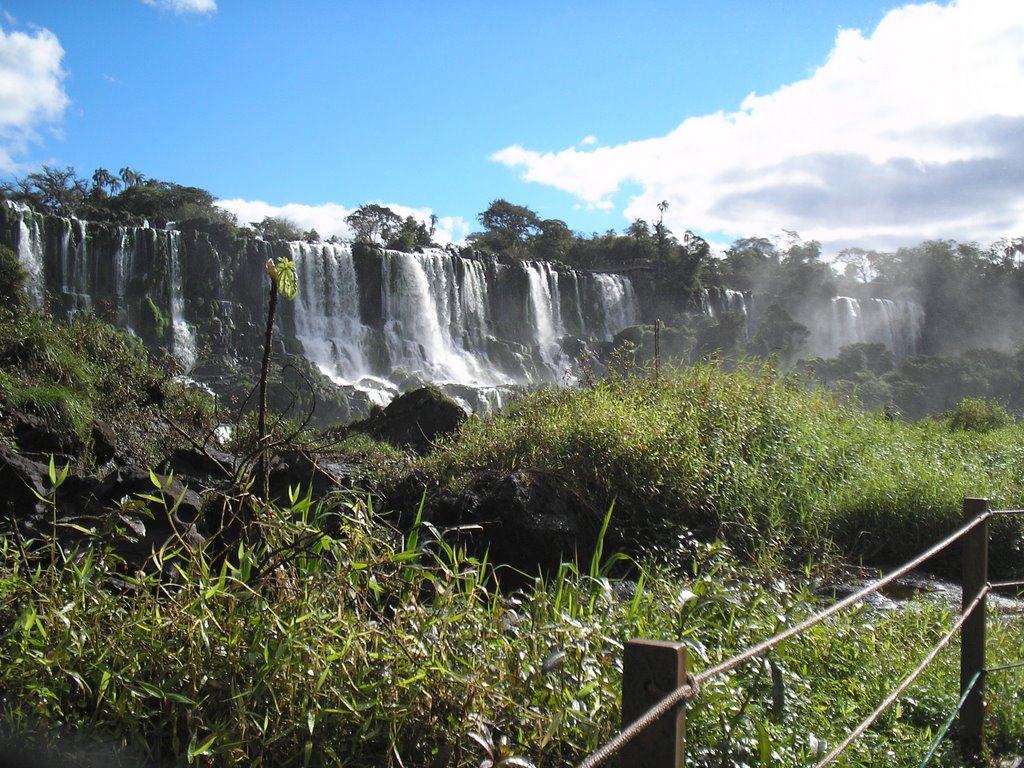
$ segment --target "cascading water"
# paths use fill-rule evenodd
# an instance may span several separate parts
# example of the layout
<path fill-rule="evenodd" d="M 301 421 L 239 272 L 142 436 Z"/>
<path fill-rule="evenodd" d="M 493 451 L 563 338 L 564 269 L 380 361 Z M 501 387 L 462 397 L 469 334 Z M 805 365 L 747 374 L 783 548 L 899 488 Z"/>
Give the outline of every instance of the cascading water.
<path fill-rule="evenodd" d="M 633 290 L 632 283 L 614 275 L 598 273 L 591 275 L 594 287 L 594 303 L 604 310 L 597 314 L 603 319 L 598 336 L 609 339 L 616 333 L 626 327 L 636 324 L 638 320 L 637 302 Z"/>
<path fill-rule="evenodd" d="M 523 266 L 526 271 L 529 285 L 529 312 L 534 332 L 534 340 L 542 360 L 549 370 L 557 376 L 559 369 L 559 341 L 564 334 L 558 288 L 558 276 L 546 262 L 524 262 Z"/>
<path fill-rule="evenodd" d="M 717 318 L 726 313 L 736 313 L 745 317 L 749 317 L 746 295 L 741 291 L 725 288 L 716 288 L 712 289 L 704 288 L 702 295 L 702 301 L 705 314 L 712 319 Z"/>
<path fill-rule="evenodd" d="M 497 386 L 514 383 L 488 364 L 486 351 L 466 344 L 486 334 L 486 328 L 478 327 L 485 319 L 483 305 L 464 307 L 460 299 L 476 299 L 475 291 L 461 292 L 452 257 L 440 251 L 413 254 L 387 250 L 382 256 L 384 328 L 387 355 L 391 367 L 425 373 L 430 380 L 437 382 L 455 382 L 472 386 Z"/>
<path fill-rule="evenodd" d="M 351 250 L 348 245 L 291 243 L 289 249 L 296 266 L 299 290 L 295 302 L 296 337 L 302 342 L 306 355 L 327 375 L 337 381 L 354 382 L 372 374 L 366 357 L 367 329 L 360 320 L 358 288 Z"/>
<path fill-rule="evenodd" d="M 78 219 L 63 219 L 62 245 L 61 250 L 62 290 L 65 300 L 69 319 L 79 312 L 89 310 L 92 305 L 92 294 L 90 290 L 90 263 L 87 242 L 87 223 Z"/>
<path fill-rule="evenodd" d="M 135 240 L 127 227 L 118 227 L 117 247 L 114 254 L 114 295 L 118 321 L 119 325 L 130 330 L 130 317 L 127 304 L 127 289 L 129 280 L 132 273 L 136 248 Z"/>
<path fill-rule="evenodd" d="M 17 258 L 26 275 L 25 282 L 29 303 L 35 309 L 42 309 L 44 298 L 44 260 L 43 239 L 41 229 L 41 217 L 25 205 L 5 200 L 6 204 L 17 217 L 18 229 Z"/>
<path fill-rule="evenodd" d="M 568 333 L 583 339 L 608 340 L 626 325 L 634 322 L 638 311 L 630 282 L 623 277 L 560 271 L 544 262 L 528 262 L 511 266 L 460 257 L 436 248 L 422 253 L 380 252 L 374 261 L 380 275 L 361 275 L 349 245 L 292 243 L 289 248 L 297 269 L 300 291 L 294 307 L 295 333 L 307 356 L 336 382 L 353 386 L 393 388 L 409 374 L 446 387 L 450 393 L 484 408 L 502 403 L 504 390 L 516 385 L 561 381 L 569 364 L 560 345 Z M 367 297 L 359 279 L 380 281 L 378 320 L 362 315 L 359 302 Z"/>
<path fill-rule="evenodd" d="M 921 311 L 919 306 L 914 302 L 875 298 L 859 299 L 841 296 L 832 299 L 831 354 L 835 354 L 844 346 L 859 343 L 882 343 L 896 359 L 915 354 L 919 348 L 921 335 Z"/>
<path fill-rule="evenodd" d="M 173 337 L 173 348 L 175 357 L 183 367 L 186 373 L 192 370 L 196 362 L 196 347 L 194 333 L 185 318 L 184 303 L 183 280 L 180 259 L 180 247 L 181 237 L 179 232 L 172 230 L 165 230 L 160 233 L 163 239 L 167 253 L 170 289 L 170 312 Z"/>
<path fill-rule="evenodd" d="M 299 284 L 298 298 L 281 309 L 277 332 L 286 348 L 299 347 L 331 379 L 369 396 L 362 401 L 384 403 L 400 391 L 431 381 L 476 410 L 501 406 L 513 386 L 563 382 L 569 360 L 562 341 L 576 351 L 592 341 L 608 341 L 625 326 L 635 322 L 638 313 L 630 282 L 626 277 L 577 272 L 542 262 L 508 264 L 464 257 L 437 248 L 421 253 L 354 251 L 351 245 L 334 243 L 290 243 L 287 252 L 295 262 Z M 244 240 L 222 254 L 204 233 L 90 223 L 74 219 L 45 217 L 11 204 L 1 236 L 16 252 L 29 273 L 29 292 L 40 307 L 46 288 L 58 294 L 68 315 L 90 307 L 155 346 L 169 346 L 186 370 L 197 364 L 196 335 L 218 360 L 243 355 L 263 338 L 259 319 L 267 300 L 262 265 L 280 245 Z"/>

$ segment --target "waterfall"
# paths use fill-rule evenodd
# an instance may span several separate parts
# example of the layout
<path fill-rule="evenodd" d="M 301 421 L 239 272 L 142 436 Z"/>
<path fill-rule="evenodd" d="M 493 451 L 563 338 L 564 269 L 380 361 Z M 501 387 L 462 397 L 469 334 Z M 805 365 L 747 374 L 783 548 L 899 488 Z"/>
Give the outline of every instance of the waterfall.
<path fill-rule="evenodd" d="M 26 273 L 25 286 L 30 306 L 36 309 L 42 308 L 44 299 L 44 245 L 41 227 L 42 217 L 35 213 L 26 205 L 5 200 L 5 204 L 15 216 L 17 221 L 17 236 L 16 253 L 19 263 Z"/>
<path fill-rule="evenodd" d="M 638 314 L 637 303 L 631 282 L 617 275 L 597 273 L 589 276 L 594 286 L 594 302 L 603 310 L 596 314 L 602 319 L 601 326 L 595 335 L 605 339 L 610 339 L 621 330 L 638 322 Z"/>
<path fill-rule="evenodd" d="M 560 338 L 564 335 L 558 289 L 558 276 L 546 262 L 524 262 L 523 267 L 527 274 L 529 289 L 529 299 L 528 310 L 534 334 L 534 342 L 544 363 L 553 374 L 559 374 L 559 363 L 557 356 Z"/>
<path fill-rule="evenodd" d="M 173 230 L 165 230 L 161 233 L 167 250 L 170 290 L 170 315 L 173 337 L 173 346 L 174 356 L 182 365 L 186 373 L 192 370 L 196 362 L 197 357 L 194 333 L 185 318 L 184 305 L 183 277 L 180 261 L 180 233 Z"/>
<path fill-rule="evenodd" d="M 922 313 L 920 307 L 914 302 L 875 298 L 858 299 L 844 296 L 832 298 L 831 325 L 830 334 L 831 354 L 835 354 L 844 346 L 857 343 L 882 343 L 894 357 L 900 358 L 917 353 L 920 345 Z"/>
<path fill-rule="evenodd" d="M 92 278 L 87 242 L 87 222 L 77 219 L 62 219 L 61 262 L 61 283 L 68 319 L 72 318 L 77 313 L 91 308 L 93 296 L 91 290 Z"/>
<path fill-rule="evenodd" d="M 466 260 L 435 250 L 423 253 L 384 252 L 382 262 L 383 283 L 384 337 L 390 367 L 425 373 L 430 380 L 438 382 L 456 382 L 473 386 L 511 385 L 514 381 L 491 365 L 485 349 L 472 345 L 481 342 L 487 331 L 484 303 L 476 303 L 481 298 L 481 285 L 472 279 L 469 286 L 465 285 L 466 275 L 475 276 L 472 269 L 462 268 L 460 282 L 455 265 Z"/>
<path fill-rule="evenodd" d="M 372 374 L 366 353 L 368 330 L 360 320 L 358 290 L 351 249 L 348 245 L 291 243 L 289 249 L 296 268 L 299 291 L 295 301 L 295 316 L 296 336 L 303 345 L 306 355 L 328 376 L 338 382 L 354 382 Z"/>
<path fill-rule="evenodd" d="M 710 318 L 715 319 L 726 313 L 735 313 L 749 318 L 747 302 L 747 297 L 742 291 L 724 288 L 705 288 L 702 292 L 701 302 L 704 314 Z"/>
<path fill-rule="evenodd" d="M 84 222 L 76 219 L 44 216 L 8 203 L 11 213 L 0 237 L 15 250 L 26 269 L 32 301 L 42 307 L 45 287 L 58 294 L 67 315 L 92 307 L 155 346 L 166 345 L 189 371 L 207 354 L 228 360 L 261 340 L 259 321 L 267 300 L 263 263 L 284 246 L 297 267 L 298 297 L 282 307 L 277 333 L 289 351 L 301 350 L 328 378 L 366 394 L 361 402 L 385 403 L 400 391 L 429 382 L 443 387 L 451 396 L 473 408 L 488 410 L 506 402 L 514 386 L 563 382 L 572 355 L 592 341 L 607 341 L 638 317 L 637 301 L 628 277 L 580 272 L 540 261 L 509 263 L 463 257 L 438 248 L 416 253 L 356 250 L 344 243 L 290 243 L 285 246 L 249 241 L 216 244 L 204 233 Z M 196 349 L 201 335 L 205 350 Z"/>
<path fill-rule="evenodd" d="M 295 332 L 307 356 L 337 383 L 356 384 L 370 379 L 381 381 L 399 371 L 441 384 L 492 390 L 519 384 L 559 381 L 569 364 L 560 343 L 567 334 L 607 340 L 622 328 L 635 322 L 637 307 L 631 284 L 623 277 L 560 271 L 546 262 L 526 262 L 512 267 L 461 257 L 436 249 L 417 254 L 386 250 L 379 255 L 380 316 L 378 325 L 362 315 L 360 278 L 350 245 L 292 243 L 289 247 L 299 278 L 299 295 L 295 304 Z M 525 286 L 521 295 L 515 287 L 520 278 Z M 500 306 L 500 323 L 491 315 Z M 491 393 L 489 403 L 501 396 Z"/>
<path fill-rule="evenodd" d="M 129 280 L 133 272 L 134 261 L 136 250 L 136 238 L 130 235 L 128 227 L 118 227 L 118 234 L 113 266 L 114 270 L 114 294 L 118 325 L 131 331 L 130 316 L 127 300 L 127 292 Z"/>

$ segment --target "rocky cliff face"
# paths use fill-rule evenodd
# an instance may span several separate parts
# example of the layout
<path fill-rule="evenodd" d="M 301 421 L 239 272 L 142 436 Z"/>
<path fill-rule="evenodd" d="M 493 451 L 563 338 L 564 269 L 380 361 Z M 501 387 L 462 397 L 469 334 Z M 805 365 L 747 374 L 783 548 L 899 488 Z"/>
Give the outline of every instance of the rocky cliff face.
<path fill-rule="evenodd" d="M 355 418 L 398 394 L 426 383 L 437 384 L 472 409 L 496 405 L 515 387 L 562 382 L 575 362 L 569 352 L 608 342 L 616 332 L 637 321 L 637 303 L 628 277 L 583 273 L 540 262 L 509 264 L 464 258 L 442 250 L 408 253 L 342 244 L 266 242 L 253 238 L 214 242 L 207 233 L 184 225 L 180 229 L 116 226 L 42 215 L 6 202 L 0 209 L 0 239 L 15 250 L 28 273 L 31 302 L 68 317 L 88 309 L 141 337 L 150 348 L 170 351 L 187 372 L 218 390 L 226 386 L 225 374 L 249 371 L 259 356 L 267 298 L 266 259 L 284 256 L 295 260 L 300 288 L 297 301 L 281 303 L 276 343 L 278 352 L 302 358 L 305 377 L 344 387 L 350 407 L 329 409 L 337 417 Z"/>

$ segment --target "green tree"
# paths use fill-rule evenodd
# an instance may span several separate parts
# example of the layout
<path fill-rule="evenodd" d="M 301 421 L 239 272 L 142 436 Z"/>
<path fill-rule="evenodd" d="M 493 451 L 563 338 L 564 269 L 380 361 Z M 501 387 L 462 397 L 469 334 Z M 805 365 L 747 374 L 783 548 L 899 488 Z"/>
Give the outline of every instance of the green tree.
<path fill-rule="evenodd" d="M 260 222 L 251 224 L 256 234 L 266 240 L 297 241 L 303 239 L 302 235 L 296 225 L 287 218 L 267 216 Z"/>
<path fill-rule="evenodd" d="M 94 189 L 98 189 L 105 194 L 109 189 L 109 194 L 113 195 L 120 191 L 122 185 L 118 178 L 114 176 L 105 168 L 99 168 L 94 171 L 92 178 Z"/>
<path fill-rule="evenodd" d="M 803 325 L 793 320 L 783 307 L 777 302 L 771 304 L 767 309 L 755 335 L 750 344 L 751 353 L 765 358 L 776 355 L 784 362 L 788 363 L 793 361 L 810 335 L 810 331 Z"/>
<path fill-rule="evenodd" d="M 119 175 L 124 184 L 125 188 L 135 187 L 140 185 L 145 182 L 145 177 L 140 173 L 127 166 L 120 168 Z"/>
<path fill-rule="evenodd" d="M 386 245 L 390 249 L 410 252 L 432 246 L 431 236 L 427 226 L 410 215 L 403 221 L 396 234 Z"/>
<path fill-rule="evenodd" d="M 353 232 L 355 241 L 385 246 L 398 236 L 402 229 L 403 221 L 401 217 L 388 207 L 377 204 L 366 204 L 359 207 L 344 219 Z"/>
<path fill-rule="evenodd" d="M 535 254 L 540 259 L 550 261 L 563 261 L 573 245 L 575 237 L 564 221 L 553 219 L 547 219 L 539 222 L 539 231 L 531 239 L 530 243 Z"/>
<path fill-rule="evenodd" d="M 23 179 L 14 182 L 12 197 L 32 205 L 46 212 L 62 216 L 71 216 L 76 212 L 85 199 L 88 189 L 87 182 L 78 177 L 71 165 L 61 169 L 43 165 L 41 170 L 29 174 Z"/>
<path fill-rule="evenodd" d="M 520 257 L 527 255 L 527 244 L 529 239 L 541 232 L 541 220 L 535 212 L 524 206 L 515 205 L 501 198 L 491 202 L 487 209 L 477 216 L 486 231 L 482 234 L 476 233 L 469 238 L 474 244 L 497 253 Z"/>
<path fill-rule="evenodd" d="M 769 275 L 780 262 L 780 255 L 778 249 L 769 239 L 762 237 L 738 239 L 727 249 L 720 270 L 726 285 L 744 291 L 760 288 Z"/>

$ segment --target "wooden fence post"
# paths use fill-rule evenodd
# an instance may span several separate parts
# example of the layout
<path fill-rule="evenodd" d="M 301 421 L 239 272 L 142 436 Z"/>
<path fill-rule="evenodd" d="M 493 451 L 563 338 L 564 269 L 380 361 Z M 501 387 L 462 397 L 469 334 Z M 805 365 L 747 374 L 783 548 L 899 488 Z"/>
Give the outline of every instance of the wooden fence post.
<path fill-rule="evenodd" d="M 622 700 L 622 727 L 626 728 L 667 695 L 686 682 L 686 646 L 682 643 L 641 639 L 627 641 L 624 650 Z M 665 714 L 622 749 L 619 765 L 649 768 L 683 768 L 685 730 L 685 708 L 681 705 L 674 710 Z"/>
<path fill-rule="evenodd" d="M 961 710 L 959 717 L 959 737 L 963 756 L 969 760 L 980 756 L 983 742 L 984 714 L 986 622 L 986 601 L 983 597 L 974 612 L 961 626 L 961 697 L 967 689 L 975 675 L 979 675 Z M 989 527 L 986 519 L 964 536 L 962 550 L 962 609 L 971 604 L 986 587 L 988 580 L 988 551 Z M 963 521 L 966 523 L 989 511 L 988 499 L 980 498 L 965 498 L 963 504 Z"/>

